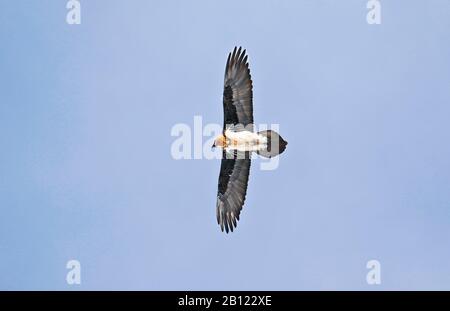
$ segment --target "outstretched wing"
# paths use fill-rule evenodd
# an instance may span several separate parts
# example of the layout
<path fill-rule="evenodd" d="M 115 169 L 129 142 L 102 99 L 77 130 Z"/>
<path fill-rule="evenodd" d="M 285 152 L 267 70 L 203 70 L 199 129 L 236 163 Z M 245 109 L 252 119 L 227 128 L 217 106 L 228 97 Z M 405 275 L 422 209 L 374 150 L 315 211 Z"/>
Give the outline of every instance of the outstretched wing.
<path fill-rule="evenodd" d="M 246 130 L 253 131 L 253 105 L 252 100 L 253 96 L 252 89 L 252 82 L 247 60 L 246 50 L 241 51 L 241 47 L 238 49 L 235 47 L 232 53 L 229 54 L 227 61 L 224 80 L 223 106 L 224 108 L 224 124 L 223 128 L 224 132 L 230 126 L 242 125 Z"/>
<path fill-rule="evenodd" d="M 251 162 L 250 157 L 250 153 L 246 152 L 244 153 L 236 151 L 236 150 L 231 153 L 224 150 L 219 178 L 216 211 L 217 219 L 222 231 L 231 232 L 237 226 L 237 222 L 245 200 L 249 176 Z"/>

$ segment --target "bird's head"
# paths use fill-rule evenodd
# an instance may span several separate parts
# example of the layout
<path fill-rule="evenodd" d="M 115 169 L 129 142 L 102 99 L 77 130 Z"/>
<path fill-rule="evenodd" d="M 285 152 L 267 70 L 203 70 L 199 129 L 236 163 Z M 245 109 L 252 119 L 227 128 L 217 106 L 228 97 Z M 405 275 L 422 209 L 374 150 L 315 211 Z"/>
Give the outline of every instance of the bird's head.
<path fill-rule="evenodd" d="M 216 137 L 212 146 L 212 148 L 219 147 L 223 147 L 221 148 L 225 147 L 226 143 L 226 139 L 224 135 L 220 134 L 222 135 L 220 135 Z"/>

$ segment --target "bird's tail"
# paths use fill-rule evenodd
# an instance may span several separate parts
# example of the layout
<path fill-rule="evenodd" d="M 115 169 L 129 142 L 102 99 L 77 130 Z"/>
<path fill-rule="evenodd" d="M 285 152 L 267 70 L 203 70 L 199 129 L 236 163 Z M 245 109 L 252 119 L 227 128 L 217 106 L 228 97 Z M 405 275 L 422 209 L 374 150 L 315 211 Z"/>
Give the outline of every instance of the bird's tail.
<path fill-rule="evenodd" d="M 271 130 L 264 130 L 266 131 L 261 131 L 257 133 L 262 136 L 267 138 L 267 144 L 266 148 L 261 149 L 257 151 L 258 154 L 264 157 L 269 158 L 280 154 L 285 150 L 288 143 L 276 132 Z"/>

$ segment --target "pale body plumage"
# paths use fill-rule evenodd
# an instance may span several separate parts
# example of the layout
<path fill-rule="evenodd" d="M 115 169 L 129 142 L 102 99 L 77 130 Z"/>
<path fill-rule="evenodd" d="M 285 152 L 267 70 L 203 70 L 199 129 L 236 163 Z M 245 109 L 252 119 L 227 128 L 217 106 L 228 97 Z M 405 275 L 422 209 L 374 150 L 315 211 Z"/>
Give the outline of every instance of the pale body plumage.
<path fill-rule="evenodd" d="M 256 151 L 267 148 L 267 137 L 265 137 L 256 133 L 244 130 L 245 131 L 240 131 L 236 132 L 229 129 L 225 131 L 226 143 L 224 147 L 228 150 L 236 150 L 244 152 L 247 151 Z"/>

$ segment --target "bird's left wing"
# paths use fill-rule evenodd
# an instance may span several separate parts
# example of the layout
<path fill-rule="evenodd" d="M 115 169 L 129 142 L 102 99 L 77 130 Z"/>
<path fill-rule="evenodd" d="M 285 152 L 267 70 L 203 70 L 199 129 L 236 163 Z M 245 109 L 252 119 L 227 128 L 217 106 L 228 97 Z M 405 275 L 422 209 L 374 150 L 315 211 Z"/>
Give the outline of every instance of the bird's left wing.
<path fill-rule="evenodd" d="M 250 156 L 251 154 L 247 152 L 229 151 L 224 150 L 221 165 L 218 187 L 216 210 L 217 219 L 222 231 L 231 232 L 237 226 L 237 222 L 245 200 L 249 176 L 251 161 Z"/>
<path fill-rule="evenodd" d="M 226 66 L 224 80 L 223 106 L 224 110 L 224 119 L 223 132 L 229 127 L 233 127 L 235 131 L 246 128 L 245 129 L 252 132 L 253 130 L 253 101 L 252 82 L 249 67 L 247 61 L 246 51 L 235 47 L 232 53 L 229 54 Z"/>

